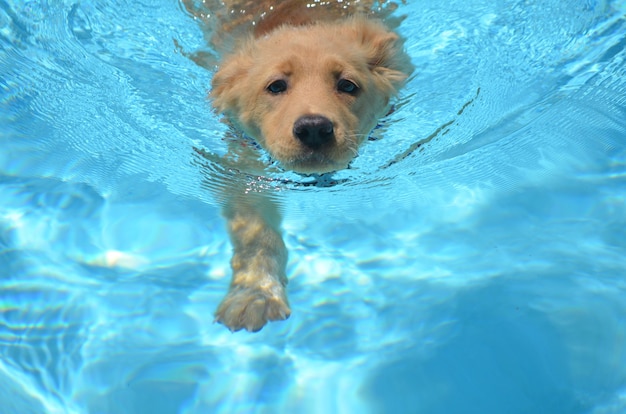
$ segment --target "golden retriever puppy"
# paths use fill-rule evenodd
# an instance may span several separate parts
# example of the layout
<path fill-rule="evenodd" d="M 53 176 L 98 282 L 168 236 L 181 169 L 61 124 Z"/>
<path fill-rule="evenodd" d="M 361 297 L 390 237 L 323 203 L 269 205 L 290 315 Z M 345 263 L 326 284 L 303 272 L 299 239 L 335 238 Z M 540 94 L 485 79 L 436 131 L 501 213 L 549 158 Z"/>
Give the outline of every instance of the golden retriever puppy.
<path fill-rule="evenodd" d="M 224 56 L 212 81 L 211 97 L 215 108 L 226 116 L 234 126 L 253 139 L 283 167 L 301 173 L 326 173 L 345 168 L 358 153 L 358 148 L 389 109 L 389 103 L 412 70 L 409 58 L 403 51 L 400 37 L 371 16 L 371 2 L 296 0 L 269 2 L 225 3 L 227 11 L 212 10 L 205 5 L 203 10 L 187 0 L 183 3 L 189 11 L 215 27 L 215 18 L 224 20 L 214 31 L 211 41 L 214 45 L 224 46 L 223 36 L 243 34 L 243 38 Z M 230 290 L 217 309 L 216 320 L 232 330 L 258 331 L 269 321 L 286 319 L 290 314 L 286 291 L 287 279 L 285 273 L 287 254 L 281 235 L 278 209 L 269 195 L 247 191 L 244 183 L 232 183 L 223 195 L 226 201 L 224 211 L 234 251 L 231 263 L 233 274 Z"/>

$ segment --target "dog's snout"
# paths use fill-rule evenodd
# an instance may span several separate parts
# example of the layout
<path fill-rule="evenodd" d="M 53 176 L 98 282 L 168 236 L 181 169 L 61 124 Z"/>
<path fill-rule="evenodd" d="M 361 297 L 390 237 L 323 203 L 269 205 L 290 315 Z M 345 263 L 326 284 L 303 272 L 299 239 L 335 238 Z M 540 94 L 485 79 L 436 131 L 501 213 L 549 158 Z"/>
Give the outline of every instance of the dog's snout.
<path fill-rule="evenodd" d="M 307 115 L 301 117 L 294 122 L 293 132 L 294 136 L 306 146 L 312 148 L 318 148 L 331 142 L 334 137 L 334 127 L 332 122 L 326 117 L 319 115 Z"/>

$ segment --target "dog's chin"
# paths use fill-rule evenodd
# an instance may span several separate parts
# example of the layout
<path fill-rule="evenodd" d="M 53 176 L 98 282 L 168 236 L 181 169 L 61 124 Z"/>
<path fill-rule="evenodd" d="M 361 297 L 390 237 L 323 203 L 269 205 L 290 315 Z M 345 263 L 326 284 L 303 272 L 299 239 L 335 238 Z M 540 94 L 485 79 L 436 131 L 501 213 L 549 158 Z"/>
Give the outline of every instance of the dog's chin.
<path fill-rule="evenodd" d="M 336 160 L 319 153 L 313 153 L 290 159 L 277 159 L 283 168 L 302 174 L 324 174 L 333 172 L 347 168 L 351 160 Z"/>

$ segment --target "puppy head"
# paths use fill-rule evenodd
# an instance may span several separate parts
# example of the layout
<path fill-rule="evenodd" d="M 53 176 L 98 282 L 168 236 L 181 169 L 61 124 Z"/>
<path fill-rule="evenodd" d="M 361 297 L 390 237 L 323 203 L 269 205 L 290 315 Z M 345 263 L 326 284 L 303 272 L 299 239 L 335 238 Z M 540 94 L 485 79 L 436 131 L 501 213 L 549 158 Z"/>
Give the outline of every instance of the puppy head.
<path fill-rule="evenodd" d="M 397 35 L 387 30 L 381 23 L 360 18 L 356 18 L 340 23 L 321 23 L 302 27 L 284 26 L 263 37 L 249 41 L 226 59 L 213 77 L 211 95 L 215 107 L 226 115 L 255 140 L 286 168 L 303 173 L 323 173 L 345 168 L 357 153 L 359 146 L 376 125 L 379 117 L 385 115 L 390 100 L 412 70 L 409 58 L 403 51 Z"/>

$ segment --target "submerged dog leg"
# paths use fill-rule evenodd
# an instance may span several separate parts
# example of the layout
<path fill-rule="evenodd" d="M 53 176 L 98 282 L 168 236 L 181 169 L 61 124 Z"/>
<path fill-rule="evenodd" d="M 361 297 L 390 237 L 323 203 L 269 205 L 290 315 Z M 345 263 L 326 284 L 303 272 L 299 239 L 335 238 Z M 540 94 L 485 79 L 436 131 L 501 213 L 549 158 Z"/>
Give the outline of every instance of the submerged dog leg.
<path fill-rule="evenodd" d="M 228 221 L 228 227 L 234 251 L 231 263 L 233 274 L 229 292 L 216 310 L 216 321 L 225 325 L 232 331 L 244 329 L 253 332 L 259 331 L 268 321 L 284 320 L 290 316 L 290 311 L 285 289 L 287 282 L 285 271 L 287 259 L 287 251 L 280 233 L 280 217 L 276 205 L 264 196 L 254 196 L 244 200 L 240 199 L 225 208 L 225 215 Z"/>

